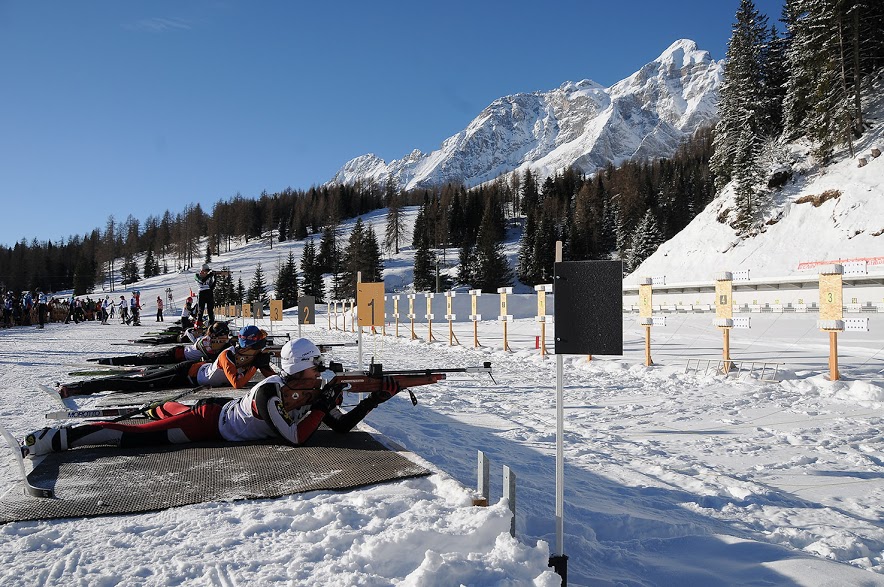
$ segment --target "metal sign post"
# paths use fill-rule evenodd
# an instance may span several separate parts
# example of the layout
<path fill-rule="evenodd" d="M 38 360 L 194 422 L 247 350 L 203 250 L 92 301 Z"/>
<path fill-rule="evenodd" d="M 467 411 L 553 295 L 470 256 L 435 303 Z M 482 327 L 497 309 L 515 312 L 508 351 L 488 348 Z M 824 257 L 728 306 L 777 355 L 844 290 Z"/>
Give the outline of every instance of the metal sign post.
<path fill-rule="evenodd" d="M 563 354 L 590 354 L 623 355 L 622 279 L 623 273 L 622 261 L 596 261 L 562 262 L 562 245 L 560 240 L 556 245 L 554 292 L 556 299 L 554 314 L 556 329 L 555 339 L 556 371 L 556 501 L 555 509 L 556 535 L 555 555 L 550 556 L 550 565 L 562 578 L 563 585 L 567 580 L 567 557 L 564 553 L 564 460 L 563 439 L 564 433 Z"/>

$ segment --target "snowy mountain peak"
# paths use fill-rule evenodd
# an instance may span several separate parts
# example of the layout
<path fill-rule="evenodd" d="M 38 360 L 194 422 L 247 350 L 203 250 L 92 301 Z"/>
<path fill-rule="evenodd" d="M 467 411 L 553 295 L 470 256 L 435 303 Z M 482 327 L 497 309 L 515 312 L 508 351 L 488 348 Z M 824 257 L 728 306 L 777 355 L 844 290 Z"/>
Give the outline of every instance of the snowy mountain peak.
<path fill-rule="evenodd" d="M 687 66 L 699 63 L 713 63 L 710 54 L 706 51 L 699 49 L 694 41 L 687 39 L 681 39 L 676 41 L 665 50 L 655 61 L 663 65 L 670 64 L 680 69 Z"/>
<path fill-rule="evenodd" d="M 368 180 L 382 182 L 393 176 L 404 190 L 434 186 L 450 182 L 461 182 L 469 187 L 489 181 L 509 172 L 530 169 L 543 178 L 572 165 L 588 175 L 611 163 L 618 165 L 627 160 L 671 156 L 682 140 L 703 126 L 714 124 L 717 116 L 718 87 L 721 81 L 721 66 L 691 40 L 682 39 L 673 43 L 658 57 L 627 78 L 607 88 L 591 80 L 567 81 L 552 91 L 514 94 L 496 99 L 462 131 L 444 141 L 438 150 L 425 154 L 417 150 L 402 158 L 387 163 L 373 155 L 364 155 L 347 162 L 330 180 L 329 184 L 346 184 Z"/>

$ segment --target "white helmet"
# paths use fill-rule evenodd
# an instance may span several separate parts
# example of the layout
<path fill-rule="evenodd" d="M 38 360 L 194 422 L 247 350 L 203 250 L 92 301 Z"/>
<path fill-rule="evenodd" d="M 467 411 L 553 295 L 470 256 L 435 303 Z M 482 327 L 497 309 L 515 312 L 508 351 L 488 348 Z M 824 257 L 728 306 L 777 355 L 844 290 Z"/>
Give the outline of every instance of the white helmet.
<path fill-rule="evenodd" d="M 318 365 L 321 354 L 319 348 L 309 340 L 305 338 L 301 338 L 296 340 L 286 342 L 283 346 L 280 352 L 280 362 L 282 370 L 289 375 L 293 375 L 301 372 L 307 369 Z"/>

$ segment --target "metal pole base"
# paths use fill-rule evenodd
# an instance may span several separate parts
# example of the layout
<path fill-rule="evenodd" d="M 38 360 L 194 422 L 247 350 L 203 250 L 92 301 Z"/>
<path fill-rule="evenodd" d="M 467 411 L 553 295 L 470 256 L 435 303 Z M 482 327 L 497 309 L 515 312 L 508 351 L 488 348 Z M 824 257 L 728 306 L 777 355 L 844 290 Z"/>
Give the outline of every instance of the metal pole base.
<path fill-rule="evenodd" d="M 561 583 L 562 587 L 567 586 L 567 567 L 568 555 L 554 555 L 549 557 L 549 562 L 548 566 L 553 568 L 556 573 L 562 578 Z"/>

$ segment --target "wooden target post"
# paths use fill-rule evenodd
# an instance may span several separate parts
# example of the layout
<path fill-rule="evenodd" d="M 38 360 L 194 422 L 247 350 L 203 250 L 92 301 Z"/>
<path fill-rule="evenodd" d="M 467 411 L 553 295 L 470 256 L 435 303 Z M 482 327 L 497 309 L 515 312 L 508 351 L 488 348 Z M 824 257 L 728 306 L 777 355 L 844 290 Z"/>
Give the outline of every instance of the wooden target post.
<path fill-rule="evenodd" d="M 449 346 L 453 346 L 455 341 L 460 344 L 453 330 L 453 322 L 456 318 L 452 308 L 454 298 L 456 294 L 455 291 L 450 291 L 445 292 L 446 302 L 446 308 L 447 312 L 445 317 L 448 322 L 449 340 Z"/>
<path fill-rule="evenodd" d="M 734 327 L 733 314 L 733 307 L 732 290 L 733 274 L 730 272 L 722 272 L 715 276 L 716 317 L 712 323 L 723 332 L 723 347 L 722 356 L 724 363 L 724 373 L 727 374 L 730 370 L 730 359 L 729 336 L 730 329 Z"/>
<path fill-rule="evenodd" d="M 362 329 L 365 327 L 371 327 L 373 331 L 375 327 L 383 324 L 385 318 L 384 297 L 384 282 L 364 282 L 358 281 L 357 286 L 357 317 L 359 329 L 359 359 L 360 369 L 363 369 L 362 350 Z"/>
<path fill-rule="evenodd" d="M 730 357 L 730 329 L 735 328 L 747 329 L 751 327 L 749 317 L 733 317 L 733 281 L 749 281 L 749 270 L 744 270 L 735 273 L 727 272 L 720 273 L 715 277 L 716 285 L 716 317 L 712 323 L 723 331 L 723 347 L 722 356 L 723 372 L 726 376 L 734 366 Z"/>
<path fill-rule="evenodd" d="M 248 318 L 252 317 L 252 312 L 251 308 L 252 304 L 248 303 L 244 303 L 242 306 L 242 314 L 243 318 Z"/>
<path fill-rule="evenodd" d="M 640 317 L 639 322 L 645 329 L 645 365 L 650 367 L 653 363 L 651 353 L 651 327 L 653 324 L 653 314 L 652 295 L 653 283 L 651 277 L 640 278 L 639 289 L 639 303 Z"/>
<path fill-rule="evenodd" d="M 512 294 L 513 288 L 511 287 L 503 287 L 497 289 L 497 292 L 500 296 L 500 314 L 497 321 L 501 321 L 503 325 L 503 350 L 507 351 L 511 350 L 508 344 L 508 323 L 512 320 L 513 316 L 507 313 L 507 295 Z"/>
<path fill-rule="evenodd" d="M 400 295 L 392 295 L 393 305 L 393 313 L 392 315 L 395 321 L 395 337 L 398 338 L 399 336 L 399 320 L 400 316 L 399 311 L 399 303 Z"/>
<path fill-rule="evenodd" d="M 409 312 L 407 316 L 410 321 L 411 336 L 411 340 L 417 339 L 414 326 L 415 320 L 414 301 L 416 297 L 416 294 L 408 294 L 407 297 L 409 301 Z"/>
<path fill-rule="evenodd" d="M 350 331 L 356 333 L 356 302 L 355 298 L 350 298 L 346 301 L 350 304 L 351 327 Z"/>
<path fill-rule="evenodd" d="M 544 359 L 547 353 L 546 346 L 546 325 L 552 318 L 546 314 L 546 294 L 552 292 L 553 288 L 552 284 L 539 284 L 534 288 L 537 293 L 537 312 L 536 321 L 540 323 L 541 331 L 539 343 L 540 356 Z"/>
<path fill-rule="evenodd" d="M 665 284 L 665 277 L 660 277 L 648 277 L 640 278 L 639 287 L 639 304 L 640 315 L 639 322 L 645 329 L 645 366 L 653 366 L 653 361 L 651 355 L 651 326 L 665 326 L 666 322 L 665 316 L 653 317 L 652 289 L 654 285 L 661 285 Z"/>
<path fill-rule="evenodd" d="M 481 319 L 481 314 L 478 313 L 477 308 L 477 298 L 481 296 L 481 289 L 468 290 L 471 297 L 471 310 L 472 312 L 469 317 L 473 324 L 473 336 L 474 348 L 479 348 L 479 343 L 477 333 L 478 327 L 478 323 Z"/>
<path fill-rule="evenodd" d="M 426 312 L 425 316 L 428 322 L 428 337 L 427 341 L 432 342 L 436 341 L 432 333 L 432 323 L 434 316 L 432 312 L 432 300 L 434 297 L 434 293 L 426 292 L 424 295 L 426 299 Z"/>
<path fill-rule="evenodd" d="M 819 277 L 820 313 L 820 320 L 816 323 L 819 329 L 829 333 L 830 350 L 829 355 L 829 362 L 830 380 L 840 380 L 840 375 L 838 365 L 837 337 L 839 332 L 844 330 L 843 311 L 843 266 L 838 264 L 821 267 Z"/>
<path fill-rule="evenodd" d="M 274 299 L 270 301 L 270 313 L 269 317 L 270 321 L 270 331 L 271 337 L 273 332 L 273 322 L 282 322 L 283 318 L 283 301 L 281 300 Z"/>

